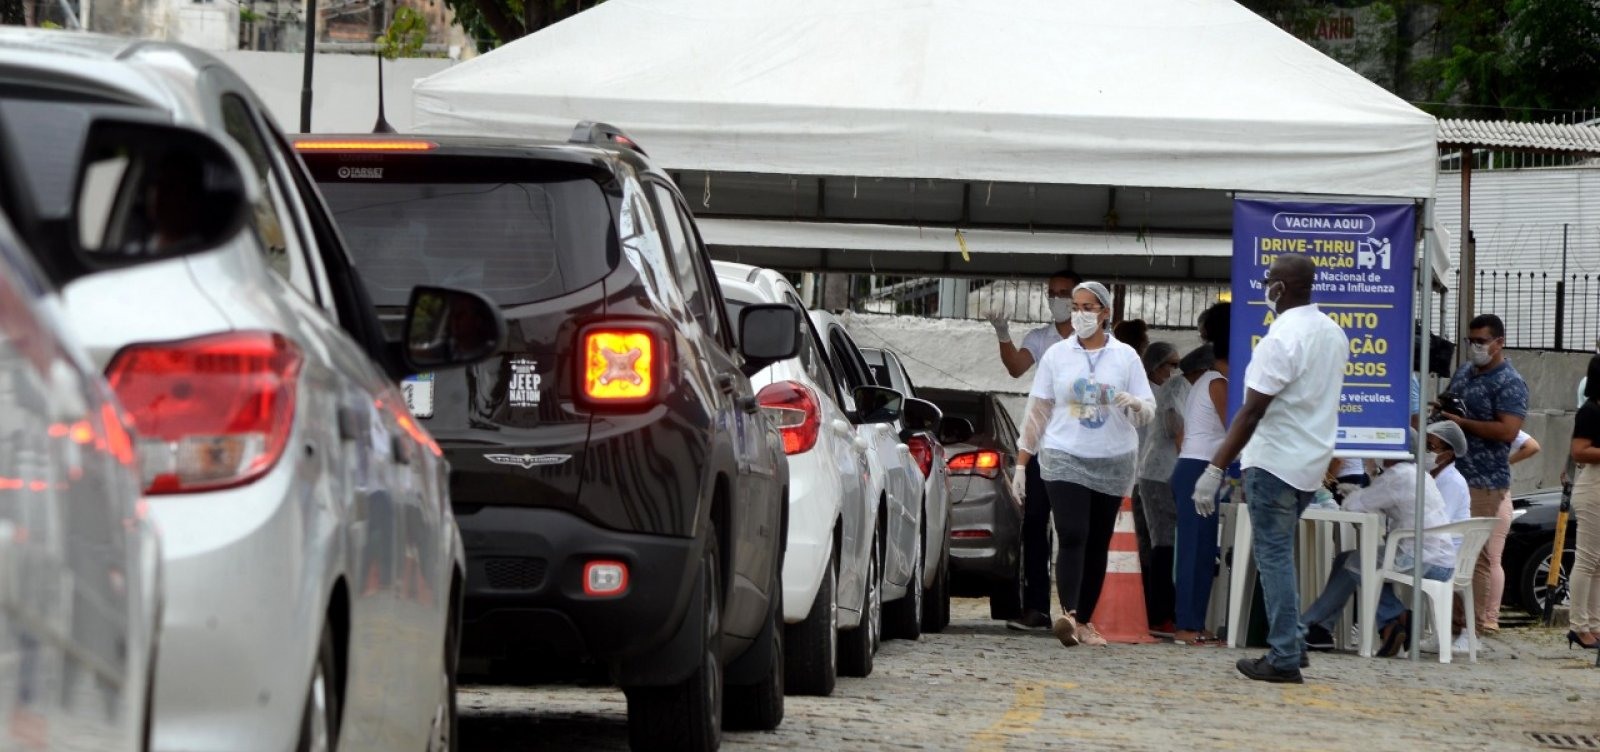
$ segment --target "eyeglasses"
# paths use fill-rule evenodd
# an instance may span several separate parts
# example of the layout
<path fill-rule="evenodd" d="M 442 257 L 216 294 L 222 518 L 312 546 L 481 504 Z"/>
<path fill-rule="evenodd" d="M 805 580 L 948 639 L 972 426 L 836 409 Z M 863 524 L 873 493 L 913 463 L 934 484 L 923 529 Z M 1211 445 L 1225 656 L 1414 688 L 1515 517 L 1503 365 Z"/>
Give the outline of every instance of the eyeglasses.
<path fill-rule="evenodd" d="M 1097 313 L 1104 309 L 1103 307 L 1096 304 L 1074 304 L 1071 310 L 1074 312 L 1084 312 Z"/>
<path fill-rule="evenodd" d="M 1473 345 L 1487 345 L 1501 338 L 1498 337 L 1468 337 L 1467 341 Z"/>

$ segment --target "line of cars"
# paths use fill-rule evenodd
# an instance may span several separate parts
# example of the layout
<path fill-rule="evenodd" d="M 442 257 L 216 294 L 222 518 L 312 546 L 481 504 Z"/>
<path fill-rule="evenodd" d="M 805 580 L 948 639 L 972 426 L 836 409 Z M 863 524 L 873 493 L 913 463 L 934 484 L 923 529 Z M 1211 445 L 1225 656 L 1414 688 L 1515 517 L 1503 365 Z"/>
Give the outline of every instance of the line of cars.
<path fill-rule="evenodd" d="M 724 728 L 772 728 L 782 721 L 784 693 L 830 694 L 837 674 L 868 676 L 879 641 L 941 630 L 949 622 L 952 514 L 942 412 L 905 384 L 885 383 L 834 316 L 804 309 L 788 280 L 774 272 L 711 261 L 679 190 L 622 131 L 580 123 L 567 143 L 446 136 L 284 136 L 248 87 L 215 58 L 176 45 L 40 30 L 1 29 L 0 43 L 0 407 L 0 737 L 30 749 L 84 741 L 99 749 L 456 749 L 456 677 L 481 674 L 507 681 L 604 680 L 624 688 L 634 747 L 714 749 Z"/>

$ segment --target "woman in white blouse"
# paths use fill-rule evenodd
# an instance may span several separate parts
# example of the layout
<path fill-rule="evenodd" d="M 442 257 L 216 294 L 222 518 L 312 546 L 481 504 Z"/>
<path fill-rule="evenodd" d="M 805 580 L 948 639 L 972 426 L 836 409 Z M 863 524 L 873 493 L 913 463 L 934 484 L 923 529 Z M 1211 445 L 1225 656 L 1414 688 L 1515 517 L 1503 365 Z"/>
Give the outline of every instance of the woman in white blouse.
<path fill-rule="evenodd" d="M 1053 632 L 1064 646 L 1106 644 L 1091 620 L 1103 584 L 1110 543 L 1123 498 L 1130 493 L 1134 482 L 1138 447 L 1137 429 L 1154 415 L 1154 398 L 1140 358 L 1133 348 L 1114 339 L 1108 331 L 1112 298 L 1103 284 L 1088 281 L 1075 287 L 1072 298 L 1072 322 L 1074 335 L 1051 346 L 1040 360 L 1019 440 L 1019 459 L 1012 486 L 1020 499 L 1026 494 L 1026 478 L 1022 469 L 1037 454 L 1056 526 L 1058 544 L 1056 580 L 1062 613 L 1053 623 Z"/>

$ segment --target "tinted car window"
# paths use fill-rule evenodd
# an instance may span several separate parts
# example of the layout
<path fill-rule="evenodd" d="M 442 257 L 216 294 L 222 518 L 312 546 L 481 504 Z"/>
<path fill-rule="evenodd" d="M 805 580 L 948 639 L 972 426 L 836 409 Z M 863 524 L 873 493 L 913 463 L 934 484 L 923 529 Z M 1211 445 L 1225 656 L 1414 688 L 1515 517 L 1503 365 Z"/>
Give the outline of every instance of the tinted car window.
<path fill-rule="evenodd" d="M 78 157 L 92 117 L 125 113 L 139 113 L 139 109 L 123 106 L 40 100 L 15 99 L 0 103 L 0 110 L 14 143 L 22 143 L 25 137 L 28 148 L 15 149 L 24 178 L 23 184 L 40 216 L 51 219 L 66 216 L 70 210 L 77 178 Z"/>
<path fill-rule="evenodd" d="M 376 306 L 405 306 L 414 285 L 429 284 L 475 290 L 504 306 L 547 300 L 595 283 L 611 269 L 607 251 L 611 230 L 610 207 L 598 184 L 585 178 L 546 182 L 450 183 L 383 183 L 323 182 L 321 189 Z"/>

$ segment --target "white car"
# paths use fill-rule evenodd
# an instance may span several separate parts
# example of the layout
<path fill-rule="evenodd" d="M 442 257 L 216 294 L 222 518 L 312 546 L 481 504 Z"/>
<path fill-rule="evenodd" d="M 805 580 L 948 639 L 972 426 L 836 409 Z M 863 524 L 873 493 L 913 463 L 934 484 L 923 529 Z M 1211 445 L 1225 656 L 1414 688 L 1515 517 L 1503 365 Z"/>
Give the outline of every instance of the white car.
<path fill-rule="evenodd" d="M 30 251 L 38 237 L 24 238 L 12 221 L 33 231 L 31 200 L 19 186 L 7 124 L 0 117 L 0 749 L 91 749 L 130 752 L 146 750 L 150 728 L 150 702 L 161 599 L 159 542 L 141 500 L 140 474 L 126 417 L 103 378 L 66 328 L 56 295 L 57 287 L 89 271 L 59 258 L 36 258 Z M 100 144 L 133 151 L 149 143 L 140 138 Z M 213 156 L 227 157 L 219 146 L 211 144 Z M 197 133 L 173 131 L 180 138 L 193 139 Z"/>
<path fill-rule="evenodd" d="M 876 505 L 867 504 L 870 483 L 866 440 L 858 435 L 851 414 L 840 406 L 851 401 L 834 375 L 823 342 L 807 319 L 797 357 L 776 363 L 750 377 L 759 402 L 776 420 L 783 434 L 790 469 L 789 510 L 786 551 L 782 573 L 785 637 L 785 682 L 788 693 L 827 695 L 834 689 L 841 624 L 855 638 L 865 637 L 869 658 L 873 626 L 861 631 L 862 612 L 872 604 L 868 585 L 879 581 L 872 542 L 877 526 Z M 720 261 L 713 264 L 732 320 L 738 320 L 738 311 L 753 304 L 786 303 L 805 310 L 795 289 L 780 273 L 765 269 Z"/>
<path fill-rule="evenodd" d="M 457 604 L 464 560 L 439 448 L 408 412 L 397 380 L 408 373 L 475 361 L 494 351 L 505 334 L 497 308 L 475 293 L 429 288 L 415 290 L 400 344 L 385 338 L 331 220 L 297 158 L 247 85 L 216 59 L 180 45 L 77 33 L 6 29 L 0 32 L 0 74 L 29 84 L 0 91 L 0 110 L 19 141 L 19 161 L 43 223 L 61 223 L 60 186 L 72 186 L 76 174 L 116 168 L 115 157 L 82 166 L 69 159 L 89 120 L 105 112 L 201 130 L 233 150 L 250 186 L 247 227 L 216 250 L 108 272 L 76 281 L 62 290 L 65 316 L 133 419 L 151 516 L 163 537 L 164 608 L 156 684 L 154 748 L 164 750 L 448 749 L 454 742 Z M 155 190 L 125 192 L 96 246 L 109 265 L 125 255 L 156 255 L 234 210 L 216 205 L 214 176 L 179 159 L 150 164 Z"/>
<path fill-rule="evenodd" d="M 923 409 L 934 412 L 933 425 L 916 431 L 901 420 L 901 434 L 918 462 L 925 479 L 923 490 L 923 539 L 924 565 L 918 574 L 922 586 L 921 625 L 924 632 L 940 632 L 949 624 L 949 583 L 950 475 L 944 446 L 939 440 L 939 424 L 943 416 L 938 407 L 918 397 L 916 388 L 898 355 L 891 351 L 879 348 L 863 348 L 862 353 L 879 385 L 894 389 L 906 397 L 908 404 L 924 403 Z"/>
<path fill-rule="evenodd" d="M 873 478 L 872 493 L 879 501 L 879 520 L 882 556 L 882 628 L 885 636 L 915 639 L 920 636 L 924 552 L 923 509 L 924 474 L 908 443 L 898 433 L 899 413 L 893 421 L 858 424 L 855 431 L 868 443 L 869 468 Z M 842 391 L 853 394 L 865 387 L 879 388 L 858 346 L 835 316 L 822 310 L 809 313 L 824 341 L 832 365 L 842 381 Z M 851 404 L 845 406 L 849 411 L 871 412 L 874 406 Z M 891 390 L 905 410 L 912 404 Z"/>

